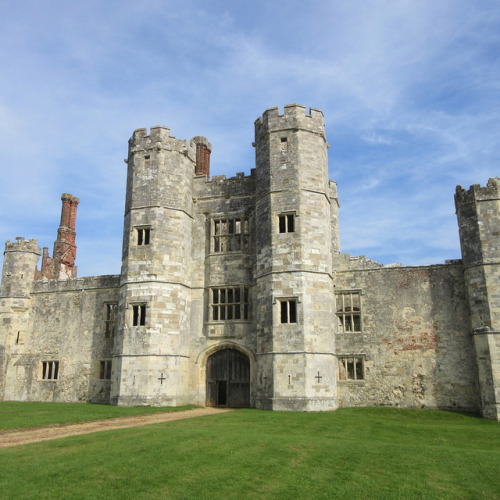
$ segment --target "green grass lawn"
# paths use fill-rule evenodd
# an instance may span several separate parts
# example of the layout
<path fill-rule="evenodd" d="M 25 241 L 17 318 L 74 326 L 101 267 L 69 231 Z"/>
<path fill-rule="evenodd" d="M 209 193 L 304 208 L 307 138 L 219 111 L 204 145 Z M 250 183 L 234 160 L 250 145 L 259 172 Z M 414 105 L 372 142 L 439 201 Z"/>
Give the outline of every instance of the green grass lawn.
<path fill-rule="evenodd" d="M 500 498 L 500 424 L 473 416 L 441 411 L 378 408 L 352 408 L 325 413 L 297 413 L 245 410 L 130 429 L 104 432 L 0 450 L 0 498 L 118 498 L 122 499 L 177 498 L 256 498 L 293 499 L 304 498 L 425 499 Z M 60 410 L 60 405 L 54 405 L 55 413 Z"/>
<path fill-rule="evenodd" d="M 159 412 L 180 411 L 195 408 L 195 406 L 173 407 L 129 407 L 81 403 L 77 404 L 63 403 L 21 402 L 0 402 L 0 429 L 11 429 L 89 421 L 110 418 L 133 416 Z"/>

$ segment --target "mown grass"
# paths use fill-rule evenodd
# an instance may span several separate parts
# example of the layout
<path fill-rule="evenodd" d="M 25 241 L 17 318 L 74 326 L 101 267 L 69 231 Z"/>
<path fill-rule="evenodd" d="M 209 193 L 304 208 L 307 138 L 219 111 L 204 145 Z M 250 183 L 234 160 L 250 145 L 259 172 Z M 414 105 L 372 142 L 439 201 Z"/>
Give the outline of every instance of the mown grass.
<path fill-rule="evenodd" d="M 439 499 L 500 498 L 500 424 L 473 416 L 439 411 L 360 408 L 324 413 L 293 413 L 246 410 L 131 429 L 111 431 L 0 450 L 0 498 L 135 498 L 265 498 L 292 499 L 302 498 Z"/>
<path fill-rule="evenodd" d="M 131 416 L 168 411 L 180 411 L 195 408 L 195 406 L 173 407 L 128 407 L 82 403 L 75 404 L 69 403 L 18 402 L 0 402 L 0 429 L 10 429 L 21 428 L 88 421 L 111 418 Z"/>

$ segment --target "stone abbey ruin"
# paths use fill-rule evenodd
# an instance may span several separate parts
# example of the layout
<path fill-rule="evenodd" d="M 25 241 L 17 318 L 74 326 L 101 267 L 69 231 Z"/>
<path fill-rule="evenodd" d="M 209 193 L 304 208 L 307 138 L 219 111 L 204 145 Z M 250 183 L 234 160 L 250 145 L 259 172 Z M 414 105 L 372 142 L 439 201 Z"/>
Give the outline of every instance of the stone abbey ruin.
<path fill-rule="evenodd" d="M 255 123 L 256 164 L 250 175 L 210 176 L 211 144 L 202 136 L 189 141 L 176 139 L 165 126 L 135 130 L 129 144 L 121 275 L 77 277 L 75 231 L 78 198 L 63 193 L 61 220 L 52 256 L 33 239 L 6 242 L 0 294 L 0 400 L 87 402 L 121 405 L 200 405 L 307 411 L 332 410 L 338 407 L 381 405 L 436 408 L 479 412 L 487 418 L 500 419 L 500 180 L 492 177 L 487 186 L 457 187 L 455 200 L 463 259 L 430 266 L 385 266 L 340 252 L 337 185 L 328 178 L 327 145 L 322 111 L 289 104 L 282 113 L 271 107 Z"/>

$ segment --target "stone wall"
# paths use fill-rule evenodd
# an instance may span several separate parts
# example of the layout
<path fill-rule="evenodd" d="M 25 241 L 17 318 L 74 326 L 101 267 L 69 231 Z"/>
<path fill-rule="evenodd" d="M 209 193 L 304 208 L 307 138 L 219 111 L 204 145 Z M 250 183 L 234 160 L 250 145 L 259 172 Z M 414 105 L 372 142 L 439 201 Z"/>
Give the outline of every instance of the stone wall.
<path fill-rule="evenodd" d="M 78 402 L 82 401 L 109 402 L 110 380 L 100 380 L 100 360 L 112 360 L 112 339 L 105 339 L 105 304 L 118 301 L 119 276 L 103 276 L 66 280 L 37 281 L 34 285 L 30 296 L 29 327 L 18 340 L 14 335 L 9 340 L 4 400 Z M 59 362 L 57 380 L 43 380 L 43 362 Z"/>
<path fill-rule="evenodd" d="M 469 329 L 469 316 L 461 264 L 418 267 L 400 267 L 344 270 L 336 273 L 336 292 L 344 290 L 358 290 L 361 294 L 361 332 L 336 333 L 336 356 L 355 354 L 365 357 L 365 379 L 359 381 L 347 380 L 338 382 L 339 406 L 369 406 L 388 405 L 392 406 L 461 409 L 477 411 L 479 406 L 473 344 Z M 354 268 L 357 262 L 352 260 Z"/>

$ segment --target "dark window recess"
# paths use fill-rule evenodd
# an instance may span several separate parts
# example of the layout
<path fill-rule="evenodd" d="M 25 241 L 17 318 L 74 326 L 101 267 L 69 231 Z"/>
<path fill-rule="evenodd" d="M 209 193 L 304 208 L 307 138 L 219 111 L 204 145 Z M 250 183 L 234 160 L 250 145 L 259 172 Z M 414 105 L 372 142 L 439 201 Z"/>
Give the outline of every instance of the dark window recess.
<path fill-rule="evenodd" d="M 150 228 L 138 228 L 137 231 L 137 243 L 139 246 L 144 245 L 149 245 L 150 243 Z"/>
<path fill-rule="evenodd" d="M 214 321 L 249 320 L 249 291 L 248 287 L 230 287 L 228 288 L 216 288 L 212 289 L 211 298 L 212 320 Z"/>
<path fill-rule="evenodd" d="M 281 323 L 297 323 L 297 300 L 281 300 L 280 303 L 280 317 Z"/>
<path fill-rule="evenodd" d="M 146 306 L 147 305 L 143 304 L 132 305 L 133 311 L 133 326 L 145 326 L 146 322 Z"/>
<path fill-rule="evenodd" d="M 249 223 L 248 219 L 242 218 L 237 218 L 235 219 L 218 219 L 213 221 L 213 251 L 216 253 L 226 252 L 245 251 L 249 250 Z"/>
<path fill-rule="evenodd" d="M 110 360 L 103 360 L 105 361 L 100 361 L 100 371 L 99 378 L 104 380 L 111 379 L 111 375 L 112 361 Z"/>
<path fill-rule="evenodd" d="M 279 232 L 282 233 L 287 233 L 294 232 L 295 230 L 294 218 L 295 218 L 294 214 L 283 214 L 278 216 L 279 222 Z"/>
<path fill-rule="evenodd" d="M 116 333 L 117 319 L 118 304 L 114 303 L 106 304 L 106 308 L 105 331 L 105 338 L 110 338 L 114 337 Z"/>
<path fill-rule="evenodd" d="M 364 358 L 363 356 L 340 356 L 339 359 L 339 380 L 365 380 Z"/>
<path fill-rule="evenodd" d="M 58 379 L 59 371 L 59 361 L 42 361 L 42 379 L 45 380 L 56 380 Z"/>
<path fill-rule="evenodd" d="M 336 295 L 336 313 L 338 320 L 338 330 L 340 333 L 355 332 L 361 332 L 361 307 L 360 292 L 343 292 Z"/>

